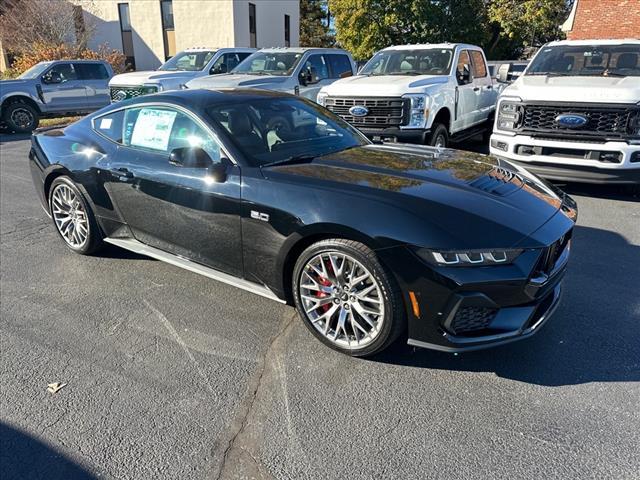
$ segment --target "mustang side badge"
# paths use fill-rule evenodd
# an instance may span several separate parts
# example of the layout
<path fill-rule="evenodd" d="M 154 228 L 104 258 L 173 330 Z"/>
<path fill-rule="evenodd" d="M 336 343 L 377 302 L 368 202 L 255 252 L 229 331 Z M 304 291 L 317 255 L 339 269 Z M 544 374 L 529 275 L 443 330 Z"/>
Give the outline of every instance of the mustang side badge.
<path fill-rule="evenodd" d="M 269 221 L 269 215 L 267 214 L 252 210 L 250 214 L 251 218 L 267 222 Z"/>

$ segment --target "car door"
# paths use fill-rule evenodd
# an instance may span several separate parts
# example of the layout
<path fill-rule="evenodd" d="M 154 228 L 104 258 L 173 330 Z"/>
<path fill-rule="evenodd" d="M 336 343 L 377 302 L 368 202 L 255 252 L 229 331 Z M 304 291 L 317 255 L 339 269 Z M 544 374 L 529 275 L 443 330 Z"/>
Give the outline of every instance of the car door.
<path fill-rule="evenodd" d="M 497 93 L 494 89 L 492 80 L 489 73 L 483 54 L 480 50 L 470 50 L 470 54 L 472 62 L 473 82 L 477 108 L 474 117 L 474 123 L 480 123 L 486 121 L 494 110 L 497 97 Z"/>
<path fill-rule="evenodd" d="M 323 54 L 311 54 L 300 63 L 298 77 L 300 80 L 300 74 L 307 74 L 308 78 L 311 78 L 311 82 L 304 83 L 300 81 L 299 92 L 300 96 L 316 101 L 318 93 L 323 86 L 331 84 L 334 80 L 330 78 L 330 73 L 328 61 Z"/>
<path fill-rule="evenodd" d="M 78 78 L 76 70 L 73 64 L 69 62 L 61 62 L 55 64 L 44 73 L 41 78 L 42 97 L 43 101 L 47 106 L 47 111 L 52 112 L 78 112 L 88 110 L 86 89 L 83 81 Z"/>
<path fill-rule="evenodd" d="M 87 100 L 87 107 L 92 110 L 98 109 L 110 104 L 110 96 L 108 84 L 110 76 L 109 72 L 104 64 L 97 62 L 80 62 L 73 64 L 77 74 L 78 79 L 84 83 Z"/>
<path fill-rule="evenodd" d="M 146 105 L 119 111 L 120 118 L 101 117 L 96 120 L 98 131 L 103 120 L 110 129 L 112 124 L 120 122 L 123 130 L 121 144 L 115 159 L 108 164 L 109 178 L 105 185 L 115 204 L 137 240 L 160 249 L 236 276 L 242 276 L 240 204 L 240 168 L 227 160 L 219 142 L 207 126 L 193 115 L 181 109 L 165 106 Z M 227 164 L 225 178 L 215 179 L 208 168 L 198 168 L 170 163 L 170 154 L 175 148 L 202 147 L 216 165 Z"/>

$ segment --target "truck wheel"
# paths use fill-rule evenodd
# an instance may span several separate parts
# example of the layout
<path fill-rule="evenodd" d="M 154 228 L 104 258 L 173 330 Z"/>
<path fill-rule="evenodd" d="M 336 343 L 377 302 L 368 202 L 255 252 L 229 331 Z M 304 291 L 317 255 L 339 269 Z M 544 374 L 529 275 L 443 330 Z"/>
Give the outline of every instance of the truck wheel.
<path fill-rule="evenodd" d="M 17 133 L 29 133 L 38 127 L 39 119 L 38 112 L 30 105 L 21 101 L 20 101 L 9 104 L 5 109 L 4 116 L 4 120 L 11 130 Z"/>
<path fill-rule="evenodd" d="M 449 141 L 448 132 L 446 126 L 440 123 L 432 125 L 432 131 L 428 138 L 428 144 L 432 146 L 444 148 L 448 146 Z"/>

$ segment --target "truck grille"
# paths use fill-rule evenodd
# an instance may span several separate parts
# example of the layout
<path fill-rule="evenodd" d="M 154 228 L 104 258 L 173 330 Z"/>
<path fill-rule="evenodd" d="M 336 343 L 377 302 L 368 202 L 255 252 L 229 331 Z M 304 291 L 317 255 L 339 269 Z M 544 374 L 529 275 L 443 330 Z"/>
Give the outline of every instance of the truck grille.
<path fill-rule="evenodd" d="M 149 86 L 111 86 L 110 89 L 110 97 L 112 102 L 116 102 L 156 92 L 158 88 Z"/>
<path fill-rule="evenodd" d="M 576 138 L 582 136 L 609 138 L 623 138 L 632 136 L 637 128 L 640 117 L 640 109 L 634 106 L 622 106 L 618 107 L 586 105 L 545 105 L 525 104 L 519 108 L 520 112 L 520 130 L 528 132 L 546 134 L 551 137 L 555 136 Z M 587 124 L 577 128 L 571 128 L 560 125 L 556 122 L 556 118 L 563 114 L 578 114 L 587 118 Z"/>
<path fill-rule="evenodd" d="M 334 97 L 327 97 L 325 100 L 325 107 L 342 118 L 349 123 L 357 127 L 372 128 L 376 128 L 381 129 L 389 127 L 397 127 L 404 124 L 404 111 L 405 99 L 398 97 L 356 97 L 352 98 Z M 349 111 L 352 106 L 363 106 L 368 110 L 367 114 L 363 116 L 354 116 Z"/>

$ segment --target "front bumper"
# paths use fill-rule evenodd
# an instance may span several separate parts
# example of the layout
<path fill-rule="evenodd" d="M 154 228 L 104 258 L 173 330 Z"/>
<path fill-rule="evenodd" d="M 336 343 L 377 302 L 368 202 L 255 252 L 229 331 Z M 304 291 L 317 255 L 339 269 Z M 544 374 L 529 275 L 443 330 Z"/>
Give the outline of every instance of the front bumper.
<path fill-rule="evenodd" d="M 412 143 L 425 144 L 430 133 L 430 129 L 404 129 L 396 127 L 390 127 L 388 128 L 373 129 L 369 128 L 359 128 L 360 131 L 365 134 L 368 138 L 384 140 L 386 139 L 390 139 L 405 143 Z"/>
<path fill-rule="evenodd" d="M 403 292 L 408 322 L 408 344 L 415 346 L 447 352 L 463 352 L 477 350 L 504 344 L 532 336 L 545 324 L 554 312 L 559 303 L 570 250 L 571 229 L 555 233 L 559 236 L 548 247 L 527 249 L 510 265 L 483 267 L 434 267 L 426 265 L 408 246 L 394 252 L 378 252 L 386 264 L 390 263 Z M 563 245 L 550 263 L 547 256 L 553 245 Z"/>
<path fill-rule="evenodd" d="M 613 141 L 602 143 L 590 143 L 537 138 L 525 135 L 510 136 L 498 133 L 491 135 L 490 150 L 492 155 L 515 163 L 544 178 L 557 181 L 574 181 L 588 183 L 634 184 L 640 184 L 640 146 L 620 141 Z M 598 159 L 611 154 L 617 161 L 603 161 Z"/>

